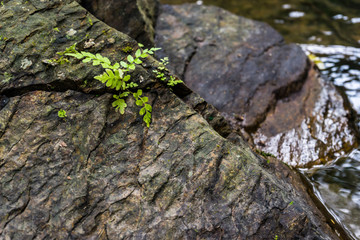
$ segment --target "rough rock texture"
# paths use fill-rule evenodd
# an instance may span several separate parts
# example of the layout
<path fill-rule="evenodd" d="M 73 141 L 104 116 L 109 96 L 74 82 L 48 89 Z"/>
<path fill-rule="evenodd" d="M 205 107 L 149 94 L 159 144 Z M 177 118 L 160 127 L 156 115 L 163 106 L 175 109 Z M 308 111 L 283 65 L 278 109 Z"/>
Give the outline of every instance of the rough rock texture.
<path fill-rule="evenodd" d="M 91 80 L 99 68 L 74 60 L 64 64 L 53 65 L 44 60 L 53 57 L 57 51 L 62 50 L 76 42 L 79 50 L 89 45 L 89 39 L 95 39 L 87 51 L 98 52 L 118 61 L 126 56 L 121 50 L 124 45 L 131 44 L 136 49 L 134 41 L 97 20 L 75 1 L 11 0 L 0 7 L 0 35 L 5 36 L 0 43 L 0 94 L 1 98 L 0 121 L 0 239 L 233 239 L 292 239 L 338 239 L 323 216 L 310 200 L 303 189 L 293 186 L 296 175 L 288 168 L 274 160 L 268 162 L 254 154 L 239 136 L 231 132 L 232 142 L 220 136 L 192 106 L 209 118 L 227 136 L 229 129 L 221 126 L 221 118 L 211 110 L 205 110 L 206 104 L 199 96 L 186 90 L 185 85 L 174 89 L 182 99 L 162 84 L 155 81 L 151 75 L 155 62 L 151 57 L 132 73 L 132 77 L 140 82 L 153 107 L 153 121 L 150 128 L 146 127 L 138 113 L 139 109 L 132 100 L 128 99 L 128 109 L 124 115 L 115 112 L 111 105 L 112 93 Z M 68 118 L 58 118 L 57 112 L 61 109 L 66 110 Z M 88 17 L 92 18 L 93 25 L 88 23 Z"/>
<path fill-rule="evenodd" d="M 266 24 L 237 16 L 217 7 L 187 4 L 180 6 L 172 6 L 164 5 L 159 16 L 156 30 L 157 34 L 156 45 L 163 48 L 160 57 L 169 56 L 170 60 L 169 68 L 182 77 L 188 86 L 199 94 L 224 114 L 234 125 L 249 134 L 249 140 L 255 143 L 257 148 L 271 153 L 290 165 L 297 166 L 304 166 L 320 160 L 326 161 L 349 149 L 353 149 L 356 144 L 355 132 L 348 122 L 351 111 L 345 107 L 344 101 L 332 85 L 321 80 L 300 47 L 294 44 L 285 44 L 282 37 L 273 29 Z"/>
<path fill-rule="evenodd" d="M 159 5 L 158 0 L 78 0 L 79 3 L 98 18 L 106 23 L 110 26 L 126 34 L 147 46 L 154 46 L 154 29 Z"/>

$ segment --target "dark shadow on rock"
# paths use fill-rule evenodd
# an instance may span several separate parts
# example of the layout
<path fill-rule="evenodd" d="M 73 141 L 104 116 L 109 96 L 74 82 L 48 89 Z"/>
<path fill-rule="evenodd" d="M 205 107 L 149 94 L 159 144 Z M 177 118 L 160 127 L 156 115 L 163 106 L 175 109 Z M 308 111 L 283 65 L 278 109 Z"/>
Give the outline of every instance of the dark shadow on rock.
<path fill-rule="evenodd" d="M 159 3 L 158 0 L 87 0 L 77 0 L 80 4 L 99 19 L 103 21 L 112 27 L 126 34 L 149 47 L 154 45 L 154 29 L 158 12 Z"/>

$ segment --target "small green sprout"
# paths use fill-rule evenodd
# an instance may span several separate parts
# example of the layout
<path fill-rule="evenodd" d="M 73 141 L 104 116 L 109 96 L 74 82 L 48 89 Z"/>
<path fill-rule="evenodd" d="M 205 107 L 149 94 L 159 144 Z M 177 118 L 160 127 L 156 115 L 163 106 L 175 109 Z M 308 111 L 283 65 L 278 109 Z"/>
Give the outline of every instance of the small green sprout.
<path fill-rule="evenodd" d="M 177 80 L 174 76 L 170 76 L 170 78 L 167 84 L 168 86 L 172 86 L 171 87 L 183 82 L 182 80 L 178 79 Z"/>
<path fill-rule="evenodd" d="M 52 29 L 55 30 L 53 31 L 59 32 L 61 31 L 57 28 L 59 27 L 56 27 Z"/>
<path fill-rule="evenodd" d="M 161 63 L 159 67 L 155 70 L 152 71 L 156 74 L 156 78 L 162 81 L 167 81 L 167 85 L 171 87 L 183 82 L 182 80 L 178 79 L 177 80 L 174 76 L 170 76 L 169 79 L 167 78 L 166 73 L 170 72 L 169 71 L 166 67 L 167 64 L 169 64 L 169 60 L 168 57 L 164 57 L 166 58 L 160 59 Z"/>
<path fill-rule="evenodd" d="M 293 205 L 294 202 L 292 200 L 289 204 L 289 206 Z"/>
<path fill-rule="evenodd" d="M 274 240 L 278 240 L 278 235 L 275 235 Z"/>
<path fill-rule="evenodd" d="M 89 17 L 88 16 L 88 21 L 91 27 L 93 24 L 92 19 Z"/>
<path fill-rule="evenodd" d="M 129 53 L 133 51 L 133 48 L 129 46 L 126 46 L 120 50 L 123 51 L 125 53 Z"/>
<path fill-rule="evenodd" d="M 9 82 L 13 76 L 9 73 L 7 72 L 6 71 L 3 75 L 5 79 L 4 80 L 5 82 Z"/>
<path fill-rule="evenodd" d="M 58 117 L 63 118 L 67 117 L 66 111 L 62 109 L 61 108 L 58 112 Z"/>
<path fill-rule="evenodd" d="M 277 158 L 273 155 L 274 154 L 269 153 L 256 149 L 256 152 L 262 156 L 266 158 L 269 157 Z"/>

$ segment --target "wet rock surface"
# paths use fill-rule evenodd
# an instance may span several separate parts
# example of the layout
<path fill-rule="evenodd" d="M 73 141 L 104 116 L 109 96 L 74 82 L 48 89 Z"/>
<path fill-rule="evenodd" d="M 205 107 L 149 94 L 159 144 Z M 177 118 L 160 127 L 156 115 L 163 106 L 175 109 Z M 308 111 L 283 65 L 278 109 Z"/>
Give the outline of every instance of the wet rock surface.
<path fill-rule="evenodd" d="M 90 36 L 96 43 L 86 51 L 98 52 L 118 61 L 126 56 L 121 50 L 126 44 L 132 44 L 135 53 L 136 41 L 100 22 L 74 1 L 58 1 L 44 2 L 40 0 L 26 1 L 15 0 L 6 2 L 0 9 L 0 36 L 9 36 L 0 42 L 0 94 L 2 103 L 0 111 L 0 239 L 177 239 L 181 238 L 230 239 L 273 239 L 276 235 L 280 239 L 338 239 L 322 214 L 311 201 L 294 174 L 290 169 L 273 159 L 265 160 L 256 155 L 238 135 L 230 132 L 214 108 L 210 108 L 197 94 L 182 90 L 183 86 L 173 89 L 178 96 L 153 78 L 152 70 L 157 63 L 151 57 L 133 72 L 132 77 L 141 84 L 153 108 L 153 121 L 150 128 L 146 127 L 138 113 L 139 109 L 131 99 L 127 100 L 128 108 L 124 115 L 115 112 L 111 105 L 113 93 L 90 79 L 101 70 L 73 59 L 68 63 L 54 65 L 45 60 L 77 42 L 80 51 Z M 222 135 L 232 136 L 232 142 L 221 136 L 212 126 L 217 126 Z M 66 110 L 67 118 L 57 117 L 60 109 Z M 87 17 L 91 17 L 94 25 L 89 25 Z M 208 118 L 210 125 L 198 112 Z"/>
<path fill-rule="evenodd" d="M 300 91 L 284 99 L 278 101 L 275 108 L 260 125 L 256 132 L 252 134 L 255 144 L 262 150 L 270 153 L 283 159 L 290 159 L 289 165 L 297 166 L 307 166 L 315 164 L 324 164 L 350 151 L 356 147 L 357 143 L 355 126 L 350 125 L 355 115 L 352 116 L 352 111 L 350 106 L 338 92 L 333 85 L 321 78 L 313 68 L 309 73 L 307 80 Z"/>
<path fill-rule="evenodd" d="M 120 0 L 122 1 L 114 0 L 77 0 L 80 4 L 99 19 L 114 28 L 130 36 L 139 42 L 144 44 L 147 46 L 154 46 L 154 28 L 157 16 L 159 4 L 158 0 Z"/>
<path fill-rule="evenodd" d="M 314 69 L 307 57 L 300 47 L 294 44 L 285 44 L 282 38 L 276 31 L 266 24 L 234 15 L 220 8 L 209 6 L 200 6 L 193 4 L 187 4 L 180 6 L 163 5 L 158 19 L 156 45 L 163 48 L 161 56 L 170 56 L 170 68 L 183 78 L 187 85 L 223 113 L 232 124 L 246 135 L 251 142 L 258 148 L 274 155 L 283 161 L 293 166 L 305 166 L 320 162 L 326 162 L 356 146 L 356 132 L 350 124 L 351 112 L 342 97 L 331 84 L 325 82 Z"/>

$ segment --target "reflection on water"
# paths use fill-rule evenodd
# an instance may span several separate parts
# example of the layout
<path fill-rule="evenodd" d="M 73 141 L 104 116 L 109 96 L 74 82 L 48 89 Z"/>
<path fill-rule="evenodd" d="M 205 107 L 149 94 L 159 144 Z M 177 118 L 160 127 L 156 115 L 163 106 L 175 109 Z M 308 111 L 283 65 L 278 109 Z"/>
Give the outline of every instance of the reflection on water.
<path fill-rule="evenodd" d="M 333 213 L 352 233 L 355 237 L 360 238 L 360 184 L 359 186 L 360 178 L 360 150 L 354 150 L 349 156 L 340 158 L 332 164 L 325 166 L 319 166 L 307 171 L 306 174 L 315 185 L 318 191 L 318 195 Z"/>
<path fill-rule="evenodd" d="M 328 77 L 334 84 L 343 88 L 354 108 L 360 114 L 360 48 L 351 47 L 347 46 L 333 45 L 329 46 L 306 44 L 301 44 L 301 46 L 305 51 L 313 54 L 317 56 L 324 64 L 324 69 L 322 70 L 322 74 Z"/>
<path fill-rule="evenodd" d="M 360 149 L 355 149 L 349 156 L 341 157 L 334 163 L 323 166 L 316 167 L 305 172 L 316 187 L 318 196 L 326 205 L 329 209 L 350 232 L 354 238 L 360 239 Z M 324 66 L 322 73 L 328 77 L 335 85 L 342 87 L 351 102 L 354 109 L 360 114 L 360 48 L 336 45 L 330 46 L 302 44 L 302 48 L 306 51 L 315 55 L 323 62 Z"/>
<path fill-rule="evenodd" d="M 264 0 L 260 1 L 237 0 L 159 0 L 163 3 L 172 4 L 193 3 L 218 6 L 245 17 L 267 22 L 281 33 L 287 42 L 301 43 L 302 49 L 319 57 L 325 66 L 321 73 L 336 85 L 343 89 L 360 117 L 360 0 Z M 306 171 L 314 184 L 319 198 L 323 200 L 331 212 L 336 215 L 338 220 L 344 224 L 354 238 L 360 239 L 360 149 L 355 149 L 347 156 L 342 156 L 336 161 L 325 166 L 319 166 Z"/>

